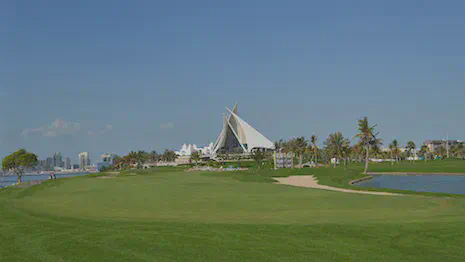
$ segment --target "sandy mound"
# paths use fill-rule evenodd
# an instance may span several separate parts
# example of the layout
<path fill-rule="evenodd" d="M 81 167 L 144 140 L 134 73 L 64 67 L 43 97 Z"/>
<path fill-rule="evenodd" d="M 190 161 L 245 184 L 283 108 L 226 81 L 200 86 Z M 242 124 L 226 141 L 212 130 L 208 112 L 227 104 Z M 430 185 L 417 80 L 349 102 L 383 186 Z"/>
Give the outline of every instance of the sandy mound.
<path fill-rule="evenodd" d="M 386 192 L 379 192 L 363 191 L 347 189 L 340 188 L 329 186 L 322 185 L 318 184 L 318 182 L 316 178 L 310 175 L 311 176 L 293 176 L 280 178 L 276 177 L 272 179 L 276 180 L 280 184 L 295 186 L 301 187 L 314 188 L 341 192 L 361 194 L 378 195 L 395 195 L 400 196 L 401 194 L 392 193 Z"/>

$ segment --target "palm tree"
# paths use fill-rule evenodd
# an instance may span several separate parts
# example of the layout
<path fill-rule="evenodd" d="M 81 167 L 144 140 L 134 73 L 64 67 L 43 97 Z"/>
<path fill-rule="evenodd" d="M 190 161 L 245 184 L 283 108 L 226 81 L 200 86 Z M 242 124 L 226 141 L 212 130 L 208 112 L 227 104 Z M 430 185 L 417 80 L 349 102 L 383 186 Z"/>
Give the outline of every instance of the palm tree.
<path fill-rule="evenodd" d="M 454 156 L 457 158 L 463 159 L 465 155 L 465 147 L 463 142 L 461 143 L 459 143 L 454 146 L 453 149 Z"/>
<path fill-rule="evenodd" d="M 166 149 L 165 150 L 162 156 L 162 160 L 166 162 L 174 162 L 176 160 L 177 156 L 174 151 Z"/>
<path fill-rule="evenodd" d="M 125 155 L 128 164 L 130 165 L 128 166 L 132 166 L 136 164 L 137 163 L 138 153 L 134 151 L 131 151 L 126 157 Z"/>
<path fill-rule="evenodd" d="M 195 164 L 196 166 L 197 164 L 200 159 L 200 153 L 198 152 L 193 152 L 190 157 L 191 161 L 193 161 Z"/>
<path fill-rule="evenodd" d="M 398 162 L 399 162 L 400 149 L 399 146 L 397 139 L 395 139 L 392 141 L 393 153 L 397 163 Z"/>
<path fill-rule="evenodd" d="M 390 143 L 389 146 L 390 153 L 390 157 L 391 167 L 394 163 L 394 157 L 393 150 L 394 152 L 394 147 L 393 143 Z"/>
<path fill-rule="evenodd" d="M 279 150 L 284 147 L 285 141 L 282 139 L 279 140 L 274 142 L 275 150 Z"/>
<path fill-rule="evenodd" d="M 420 152 L 418 152 L 421 157 L 424 157 L 425 162 L 426 162 L 428 157 L 429 151 L 428 146 L 426 145 L 422 145 L 419 151 Z"/>
<path fill-rule="evenodd" d="M 447 153 L 447 151 L 445 147 L 441 145 L 441 146 L 436 149 L 435 153 L 443 159 L 443 158 Z"/>
<path fill-rule="evenodd" d="M 312 155 L 312 159 L 314 160 L 315 164 L 318 163 L 318 147 L 316 143 L 317 143 L 318 137 L 316 135 L 312 135 L 311 138 Z"/>
<path fill-rule="evenodd" d="M 114 160 L 113 169 L 115 169 L 120 170 L 123 163 L 123 158 L 122 158 L 118 156 L 116 156 Z"/>
<path fill-rule="evenodd" d="M 416 148 L 416 147 L 415 143 L 412 141 L 408 141 L 406 147 L 408 151 L 410 157 L 412 157 L 412 161 L 414 161 L 414 156 L 413 158 L 411 154 L 413 150 L 414 152 Z"/>
<path fill-rule="evenodd" d="M 303 136 L 301 137 L 295 138 L 292 143 L 294 146 L 294 152 L 298 155 L 299 161 L 299 168 L 302 168 L 303 162 L 303 156 L 306 151 L 308 147 L 308 143 Z"/>
<path fill-rule="evenodd" d="M 151 162 L 158 162 L 159 158 L 159 157 L 158 153 L 154 150 L 153 149 L 150 153 L 150 158 Z"/>
<path fill-rule="evenodd" d="M 352 149 L 351 145 L 350 147 L 350 142 L 347 138 L 347 144 L 344 148 L 343 146 L 344 160 L 344 169 L 347 170 L 347 166 L 349 158 L 353 152 Z"/>
<path fill-rule="evenodd" d="M 390 152 L 391 158 L 391 160 L 396 160 L 394 161 L 398 162 L 398 158 L 400 151 L 399 145 L 397 139 L 394 139 L 389 145 Z M 393 164 L 393 161 L 391 161 L 391 164 Z"/>
<path fill-rule="evenodd" d="M 362 145 L 360 141 L 358 141 L 353 147 L 353 152 L 356 156 L 357 157 L 359 158 L 359 162 L 362 163 L 363 161 L 363 156 L 365 152 L 364 150 L 364 146 Z"/>
<path fill-rule="evenodd" d="M 371 152 L 373 156 L 377 159 L 385 157 L 384 156 L 384 154 L 381 149 L 382 144 L 383 144 L 381 139 L 377 139 L 372 143 L 371 148 Z"/>
<path fill-rule="evenodd" d="M 358 138 L 361 145 L 365 151 L 365 164 L 364 173 L 366 174 L 368 170 L 369 160 L 370 148 L 374 145 L 381 142 L 380 140 L 375 137 L 379 134 L 374 134 L 374 128 L 377 126 L 370 126 L 368 122 L 368 118 L 364 116 L 364 118 L 358 120 L 358 131 L 359 133 L 354 137 Z"/>
<path fill-rule="evenodd" d="M 337 160 L 344 158 L 346 158 L 348 153 L 349 143 L 350 143 L 348 139 L 344 138 L 341 132 L 337 132 L 335 133 L 329 135 L 329 136 L 324 143 L 329 156 L 336 158 L 336 161 L 334 161 L 334 169 L 336 166 Z"/>
<path fill-rule="evenodd" d="M 253 158 L 257 163 L 258 169 L 262 168 L 261 167 L 262 162 L 265 157 L 265 153 L 261 150 L 260 149 L 256 149 L 251 152 L 252 159 Z"/>

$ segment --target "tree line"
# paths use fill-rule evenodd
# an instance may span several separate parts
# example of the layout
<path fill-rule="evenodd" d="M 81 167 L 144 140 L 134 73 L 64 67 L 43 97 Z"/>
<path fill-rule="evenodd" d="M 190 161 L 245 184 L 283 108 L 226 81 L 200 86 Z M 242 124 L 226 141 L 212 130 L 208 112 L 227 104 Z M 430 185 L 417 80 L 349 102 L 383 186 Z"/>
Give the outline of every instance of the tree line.
<path fill-rule="evenodd" d="M 417 145 L 412 141 L 408 141 L 403 152 L 398 142 L 395 138 L 388 146 L 388 150 L 382 150 L 383 141 L 379 137 L 379 133 L 375 131 L 376 125 L 370 125 L 367 117 L 358 120 L 358 125 L 357 134 L 351 139 L 347 138 L 340 132 L 331 133 L 323 142 L 323 147 L 319 148 L 317 144 L 318 140 L 318 136 L 312 135 L 308 141 L 303 136 L 291 139 L 286 141 L 282 139 L 275 142 L 275 147 L 277 151 L 295 156 L 298 160 L 300 169 L 302 167 L 304 158 L 309 156 L 312 162 L 317 164 L 321 162 L 327 164 L 333 159 L 334 168 L 338 162 L 343 161 L 345 169 L 349 162 L 356 161 L 365 163 L 364 173 L 367 173 L 369 165 L 370 158 L 387 159 L 391 159 L 391 164 L 410 158 L 414 161 L 414 156 L 417 155 L 421 157 L 426 161 L 435 157 L 443 158 L 446 156 L 463 159 L 465 158 L 465 145 L 462 143 L 458 143 L 448 148 L 445 143 L 437 148 L 434 152 L 431 152 L 427 145 L 422 145 L 417 152 Z M 176 153 L 172 150 L 166 149 L 161 155 L 154 150 L 150 152 L 140 151 L 131 151 L 126 155 L 121 157 L 117 156 L 114 161 L 114 165 L 109 169 L 142 168 L 145 163 L 168 162 L 174 162 L 177 157 Z M 35 167 L 38 163 L 37 155 L 23 149 L 21 149 L 5 157 L 2 161 L 2 169 L 17 174 L 19 184 L 26 169 Z M 263 159 L 272 159 L 271 153 L 258 150 L 252 153 L 249 157 L 255 160 L 260 168 Z M 200 159 L 200 154 L 196 152 L 191 155 L 191 161 L 197 163 Z M 243 156 L 237 155 L 239 163 Z M 227 155 L 223 155 L 224 160 L 228 158 Z M 292 157 L 292 163 L 294 163 L 294 157 Z"/>
<path fill-rule="evenodd" d="M 127 155 L 121 157 L 117 156 L 115 158 L 113 167 L 109 168 L 119 169 L 132 168 L 130 167 L 142 168 L 144 164 L 150 163 L 163 162 L 174 162 L 177 157 L 176 153 L 172 150 L 165 149 L 165 150 L 161 155 L 154 150 L 150 152 L 142 151 L 143 150 L 129 152 Z"/>
<path fill-rule="evenodd" d="M 346 137 L 340 132 L 331 133 L 323 142 L 323 147 L 319 148 L 317 144 L 318 138 L 316 135 L 311 135 L 310 140 L 306 140 L 304 136 L 290 139 L 286 141 L 282 139 L 275 142 L 276 149 L 285 154 L 290 153 L 298 160 L 298 167 L 302 167 L 304 158 L 308 159 L 315 164 L 322 163 L 329 164 L 333 158 L 334 168 L 338 162 L 343 161 L 345 169 L 350 161 L 365 162 L 364 173 L 367 173 L 369 164 L 371 158 L 384 159 L 390 159 L 392 165 L 397 162 L 410 158 L 414 160 L 415 154 L 426 161 L 435 157 L 444 158 L 446 155 L 446 147 L 444 144 L 432 153 L 427 146 L 422 144 L 417 153 L 417 145 L 412 141 L 408 141 L 403 152 L 398 141 L 395 138 L 388 146 L 388 150 L 382 150 L 383 141 L 376 130 L 376 125 L 370 125 L 367 117 L 358 120 L 358 127 L 356 135 L 350 139 Z M 465 159 L 465 147 L 463 143 L 459 143 L 450 147 L 449 153 L 451 157 Z"/>

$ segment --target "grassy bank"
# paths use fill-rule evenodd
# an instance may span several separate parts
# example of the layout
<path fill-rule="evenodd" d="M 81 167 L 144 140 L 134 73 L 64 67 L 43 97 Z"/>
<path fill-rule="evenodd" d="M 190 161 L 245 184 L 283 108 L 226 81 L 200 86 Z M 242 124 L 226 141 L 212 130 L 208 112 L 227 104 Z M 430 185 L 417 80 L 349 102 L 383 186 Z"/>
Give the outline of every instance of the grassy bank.
<path fill-rule="evenodd" d="M 136 171 L 127 171 L 108 179 L 96 177 L 80 177 L 51 181 L 29 188 L 11 188 L 0 190 L 0 257 L 2 261 L 227 261 L 437 261 L 462 261 L 465 254 L 464 198 L 428 198 L 416 196 L 370 196 L 292 187 L 270 183 L 270 177 L 308 174 L 312 173 L 333 183 L 343 183 L 359 173 L 359 167 L 354 165 L 346 172 L 341 168 L 326 168 L 295 170 L 250 170 L 246 172 L 202 173 L 165 168 Z"/>

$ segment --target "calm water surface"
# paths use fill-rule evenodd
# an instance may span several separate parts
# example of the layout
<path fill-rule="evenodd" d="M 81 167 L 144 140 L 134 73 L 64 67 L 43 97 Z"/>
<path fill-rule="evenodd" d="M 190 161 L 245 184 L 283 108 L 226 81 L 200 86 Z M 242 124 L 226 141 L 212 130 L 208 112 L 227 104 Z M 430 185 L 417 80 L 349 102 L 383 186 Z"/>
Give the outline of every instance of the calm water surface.
<path fill-rule="evenodd" d="M 415 191 L 418 192 L 431 192 L 442 193 L 461 194 L 465 194 L 465 175 L 415 175 L 374 175 L 372 179 L 357 183 L 357 186 L 365 187 L 384 188 Z"/>
<path fill-rule="evenodd" d="M 2 187 L 9 186 L 17 182 L 17 177 L 15 176 L 0 176 L 0 188 Z M 33 175 L 23 176 L 22 179 L 23 182 L 35 180 L 48 180 L 49 176 L 49 174 L 40 174 L 38 175 Z M 55 174 L 57 179 L 61 178 L 79 176 L 86 175 L 89 173 L 72 173 L 70 174 Z"/>

